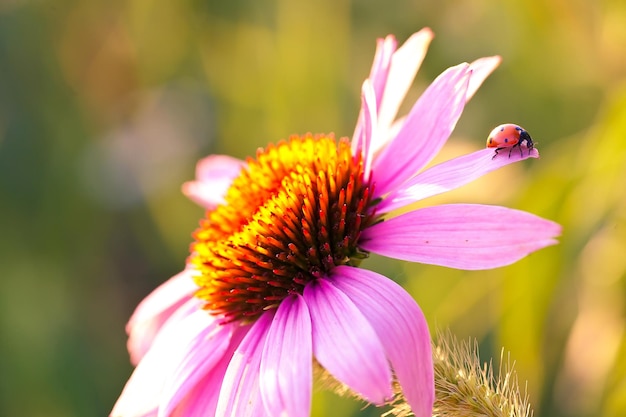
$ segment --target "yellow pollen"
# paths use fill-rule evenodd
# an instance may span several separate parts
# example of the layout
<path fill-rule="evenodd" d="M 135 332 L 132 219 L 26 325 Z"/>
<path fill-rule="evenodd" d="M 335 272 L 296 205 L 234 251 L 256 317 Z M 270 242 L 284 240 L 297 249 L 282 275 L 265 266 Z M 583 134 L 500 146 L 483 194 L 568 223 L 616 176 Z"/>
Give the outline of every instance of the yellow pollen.
<path fill-rule="evenodd" d="M 370 199 L 372 191 L 370 184 L 363 183 L 363 164 L 360 156 L 353 156 L 347 138 L 336 141 L 333 136 L 292 136 L 289 140 L 258 151 L 256 159 L 249 158 L 246 166 L 233 182 L 225 197 L 225 203 L 208 212 L 194 235 L 195 241 L 191 246 L 191 262 L 201 272 L 195 279 L 199 288 L 195 295 L 205 301 L 205 310 L 222 317 L 223 323 L 238 320 L 252 321 L 264 311 L 277 307 L 282 299 L 293 293 L 302 294 L 306 284 L 325 275 L 335 266 L 344 264 L 353 265 L 367 255 L 357 247 L 361 231 L 375 221 L 375 214 Z"/>

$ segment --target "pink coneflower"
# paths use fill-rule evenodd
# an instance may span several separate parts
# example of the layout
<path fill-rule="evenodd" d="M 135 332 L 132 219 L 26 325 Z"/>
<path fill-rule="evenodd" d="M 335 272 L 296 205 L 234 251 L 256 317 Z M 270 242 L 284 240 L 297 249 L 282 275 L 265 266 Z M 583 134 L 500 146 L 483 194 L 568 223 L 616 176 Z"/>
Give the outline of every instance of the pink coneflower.
<path fill-rule="evenodd" d="M 379 41 L 372 71 L 363 86 L 362 107 L 352 142 L 329 135 L 301 135 L 258 151 L 256 157 L 243 162 L 224 156 L 210 156 L 199 163 L 196 181 L 184 184 L 183 192 L 208 210 L 195 235 L 187 268 L 157 289 L 141 303 L 127 325 L 131 360 L 137 366 L 112 412 L 112 416 L 309 416 L 314 366 L 318 366 L 366 401 L 380 405 L 392 400 L 394 381 L 401 386 L 403 394 L 416 416 L 430 416 L 434 398 L 433 369 L 429 331 L 424 316 L 415 301 L 398 284 L 377 273 L 357 267 L 370 251 L 398 259 L 465 269 L 488 269 L 510 264 L 534 251 L 555 243 L 559 225 L 524 212 L 494 206 L 463 204 L 426 207 L 387 219 L 388 212 L 459 186 L 507 164 L 538 155 L 536 148 L 524 154 L 501 155 L 492 159 L 494 149 L 484 149 L 424 170 L 449 137 L 467 101 L 500 60 L 497 56 L 446 69 L 426 90 L 404 119 L 394 119 L 433 36 L 430 30 L 424 28 L 399 48 L 393 35 Z"/>

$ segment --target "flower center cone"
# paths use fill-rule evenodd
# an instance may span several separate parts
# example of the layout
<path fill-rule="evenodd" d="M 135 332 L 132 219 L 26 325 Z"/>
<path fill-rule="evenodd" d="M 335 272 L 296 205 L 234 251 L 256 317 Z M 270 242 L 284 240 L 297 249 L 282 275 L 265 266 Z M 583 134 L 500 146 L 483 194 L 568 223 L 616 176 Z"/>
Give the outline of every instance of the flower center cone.
<path fill-rule="evenodd" d="M 336 265 L 355 265 L 368 254 L 358 249 L 358 243 L 361 231 L 376 220 L 371 199 L 372 186 L 364 182 L 362 157 L 353 155 L 347 138 L 337 141 L 331 136 L 309 136 L 293 136 L 287 141 L 258 150 L 256 159 L 249 158 L 247 165 L 234 180 L 225 197 L 225 203 L 208 212 L 194 233 L 190 261 L 200 272 L 194 279 L 200 288 L 195 295 L 205 301 L 204 308 L 220 318 L 224 323 L 239 320 L 252 321 L 264 311 L 277 307 L 284 298 L 291 294 L 302 293 L 307 283 L 324 276 Z"/>

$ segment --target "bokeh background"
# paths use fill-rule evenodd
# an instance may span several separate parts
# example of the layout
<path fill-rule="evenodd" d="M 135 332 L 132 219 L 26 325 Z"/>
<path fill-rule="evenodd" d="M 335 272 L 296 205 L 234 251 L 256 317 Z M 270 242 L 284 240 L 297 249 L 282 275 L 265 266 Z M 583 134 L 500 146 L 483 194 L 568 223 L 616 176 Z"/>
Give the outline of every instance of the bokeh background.
<path fill-rule="evenodd" d="M 106 416 L 132 371 L 125 348 L 124 324 L 137 303 L 157 285 L 182 269 L 192 233 L 203 211 L 180 194 L 180 183 L 193 178 L 196 160 L 212 152 L 243 157 L 254 154 L 256 148 L 300 132 L 330 132 L 350 137 L 358 114 L 360 85 L 369 72 L 377 38 L 393 32 L 401 41 L 426 25 L 437 34 L 409 97 L 408 104 L 446 67 L 487 55 L 501 54 L 504 62 L 469 104 L 440 160 L 484 147 L 485 135 L 498 123 L 513 122 L 523 125 L 538 143 L 542 158 L 507 167 L 455 192 L 424 202 L 478 202 L 524 209 L 559 222 L 565 227 L 560 245 L 537 252 L 513 266 L 489 271 L 466 272 L 373 258 L 363 265 L 391 276 L 411 291 L 424 310 L 432 328 L 450 328 L 459 339 L 478 338 L 483 360 L 499 359 L 501 347 L 509 351 L 523 386 L 525 380 L 536 417 L 626 416 L 626 349 L 624 310 L 626 292 L 626 1 L 514 0 L 503 2 L 481 0 L 377 1 L 322 0 L 317 2 L 238 0 L 0 0 L 0 416 Z M 375 410 L 325 392 L 315 392 L 314 415 L 376 415 Z"/>

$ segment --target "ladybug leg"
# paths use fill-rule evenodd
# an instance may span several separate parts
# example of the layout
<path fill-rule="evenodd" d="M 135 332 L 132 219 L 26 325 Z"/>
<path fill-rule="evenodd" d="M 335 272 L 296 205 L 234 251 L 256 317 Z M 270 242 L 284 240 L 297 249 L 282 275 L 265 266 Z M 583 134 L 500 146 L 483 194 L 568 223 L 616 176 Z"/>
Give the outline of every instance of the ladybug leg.
<path fill-rule="evenodd" d="M 492 155 L 492 160 L 496 158 L 495 157 L 498 155 L 498 151 L 503 150 L 501 149 L 505 149 L 503 147 L 499 147 L 495 149 L 495 152 L 493 156 Z"/>
<path fill-rule="evenodd" d="M 509 159 L 511 156 L 512 151 L 515 146 L 511 147 L 510 146 L 509 155 Z"/>

